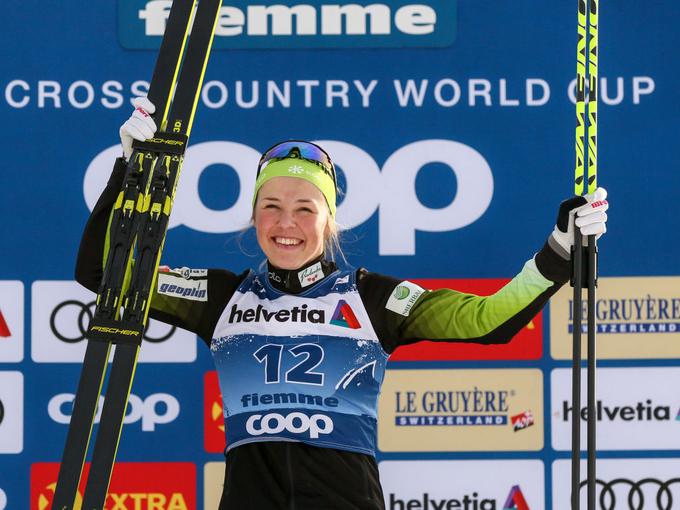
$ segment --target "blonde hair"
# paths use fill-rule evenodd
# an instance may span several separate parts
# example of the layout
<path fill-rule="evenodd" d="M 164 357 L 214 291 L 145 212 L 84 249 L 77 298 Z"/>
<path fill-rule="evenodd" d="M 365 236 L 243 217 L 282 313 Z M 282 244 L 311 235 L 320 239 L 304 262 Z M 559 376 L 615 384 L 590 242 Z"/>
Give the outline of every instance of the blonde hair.
<path fill-rule="evenodd" d="M 330 260 L 337 263 L 337 259 L 339 258 L 346 264 L 348 263 L 340 243 L 340 236 L 338 224 L 335 219 L 330 213 L 330 209 L 328 209 L 328 222 L 327 224 L 328 232 L 324 240 L 324 255 Z"/>

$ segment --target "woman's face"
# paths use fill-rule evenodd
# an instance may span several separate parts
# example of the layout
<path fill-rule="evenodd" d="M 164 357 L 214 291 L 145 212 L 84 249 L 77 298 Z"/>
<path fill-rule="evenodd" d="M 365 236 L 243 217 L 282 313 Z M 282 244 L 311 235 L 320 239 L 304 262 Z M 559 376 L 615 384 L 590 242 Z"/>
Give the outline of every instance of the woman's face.
<path fill-rule="evenodd" d="M 254 224 L 257 234 L 258 243 L 270 262 L 275 266 L 282 269 L 296 269 L 322 254 L 329 221 L 329 211 L 323 195 L 319 189 L 308 181 L 293 177 L 275 177 L 268 181 L 260 188 L 254 210 Z"/>

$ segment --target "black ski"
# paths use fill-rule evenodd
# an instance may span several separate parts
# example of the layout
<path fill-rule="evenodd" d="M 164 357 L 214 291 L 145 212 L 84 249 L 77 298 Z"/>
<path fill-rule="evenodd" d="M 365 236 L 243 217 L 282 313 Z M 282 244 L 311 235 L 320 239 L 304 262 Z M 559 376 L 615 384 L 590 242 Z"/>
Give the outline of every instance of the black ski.
<path fill-rule="evenodd" d="M 122 318 L 115 321 L 93 319 L 90 329 L 90 338 L 114 334 L 116 346 L 100 426 L 95 444 L 91 468 L 84 497 L 83 509 L 103 509 L 118 447 L 125 413 L 135 371 L 142 335 L 147 325 L 150 304 L 177 183 L 190 133 L 209 56 L 221 0 L 201 0 L 198 5 L 185 57 L 164 128 L 153 139 L 136 145 L 154 153 L 156 157 L 142 211 L 138 218 L 136 258 L 130 273 L 130 282 L 124 298 Z"/>
<path fill-rule="evenodd" d="M 130 158 L 123 186 L 112 214 L 110 233 L 111 243 L 98 295 L 95 316 L 115 319 L 119 316 L 120 305 L 135 239 L 136 230 L 135 223 L 140 211 L 141 198 L 145 194 L 154 159 L 152 153 L 135 150 Z M 87 347 L 73 409 L 52 506 L 53 510 L 66 510 L 74 507 L 91 435 L 96 411 L 106 372 L 111 342 L 89 341 Z M 161 125 L 166 119 L 168 108 L 175 86 L 176 76 L 182 60 L 195 0 L 175 0 L 172 7 L 150 85 L 148 98 L 159 108 L 153 119 Z"/>

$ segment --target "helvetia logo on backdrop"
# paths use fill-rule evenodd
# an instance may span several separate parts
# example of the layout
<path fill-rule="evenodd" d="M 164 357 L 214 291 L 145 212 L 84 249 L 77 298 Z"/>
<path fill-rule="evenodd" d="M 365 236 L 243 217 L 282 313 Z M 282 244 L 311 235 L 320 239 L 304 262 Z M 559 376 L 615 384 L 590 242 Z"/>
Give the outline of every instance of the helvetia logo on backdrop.
<path fill-rule="evenodd" d="M 394 493 L 389 494 L 388 508 L 391 510 L 398 510 L 416 508 L 427 510 L 433 510 L 453 508 L 476 510 L 495 510 L 501 508 L 504 510 L 530 510 L 519 485 L 515 485 L 511 489 L 504 505 L 500 507 L 496 504 L 499 502 L 496 498 L 485 497 L 476 492 L 470 494 L 466 494 L 459 498 L 445 499 L 434 497 L 427 493 L 424 493 L 421 498 L 416 499 L 404 500 L 397 498 Z"/>
<path fill-rule="evenodd" d="M 337 3 L 315 0 L 276 2 L 247 2 L 243 0 L 235 0 L 222 5 L 216 27 L 214 47 L 247 49 L 280 48 L 415 47 L 440 47 L 452 45 L 456 36 L 457 0 L 393 0 L 386 2 L 357 1 Z M 127 49 L 158 48 L 164 31 L 172 0 L 120 0 L 118 12 L 118 34 L 121 45 Z"/>
<path fill-rule="evenodd" d="M 544 464 L 539 461 L 516 460 L 512 461 L 442 461 L 412 460 L 414 461 L 383 461 L 379 463 L 380 476 L 385 496 L 385 507 L 389 510 L 407 510 L 411 509 L 430 510 L 454 509 L 459 510 L 526 510 L 544 508 Z M 412 476 L 414 472 L 418 473 L 417 477 Z"/>

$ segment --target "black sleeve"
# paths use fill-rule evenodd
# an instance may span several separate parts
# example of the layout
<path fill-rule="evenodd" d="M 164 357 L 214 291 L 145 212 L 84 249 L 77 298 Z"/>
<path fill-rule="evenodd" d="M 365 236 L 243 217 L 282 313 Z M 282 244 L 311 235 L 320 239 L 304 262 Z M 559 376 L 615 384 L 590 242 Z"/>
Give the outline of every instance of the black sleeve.
<path fill-rule="evenodd" d="M 75 279 L 82 285 L 93 292 L 97 292 L 103 273 L 105 243 L 111 210 L 122 187 L 127 163 L 124 158 L 118 158 L 115 163 L 113 171 L 105 188 L 95 206 L 87 222 L 82 236 L 77 258 L 75 270 Z"/>
<path fill-rule="evenodd" d="M 400 337 L 400 327 L 405 317 L 388 310 L 386 304 L 390 296 L 402 280 L 388 276 L 370 272 L 361 267 L 357 272 L 356 277 L 359 294 L 365 306 L 374 329 L 385 352 L 390 353 L 397 347 L 392 342 Z"/>
<path fill-rule="evenodd" d="M 183 268 L 159 272 L 159 279 L 154 290 L 151 301 L 150 317 L 171 324 L 196 333 L 209 346 L 217 323 L 225 307 L 244 279 L 248 275 L 248 271 L 238 275 L 223 269 L 208 269 L 207 274 L 198 276 L 189 276 L 192 270 L 188 268 Z M 167 279 L 178 287 L 189 285 L 200 285 L 207 289 L 207 297 L 203 302 L 171 292 L 164 291 L 160 283 L 161 278 Z"/>
<path fill-rule="evenodd" d="M 248 272 L 238 275 L 222 269 L 210 269 L 197 276 L 188 267 L 181 270 L 158 272 L 174 279 L 180 285 L 194 285 L 202 282 L 207 288 L 207 299 L 202 302 L 170 293 L 159 292 L 158 282 L 152 294 L 149 314 L 151 318 L 188 330 L 197 334 L 209 345 L 216 324 L 225 306 Z M 127 164 L 124 158 L 117 158 L 113 171 L 85 226 L 78 253 L 75 271 L 76 281 L 93 292 L 97 292 L 103 275 L 104 259 L 106 254 L 109 223 L 112 209 L 122 187 Z"/>

